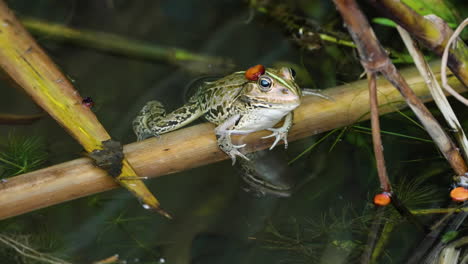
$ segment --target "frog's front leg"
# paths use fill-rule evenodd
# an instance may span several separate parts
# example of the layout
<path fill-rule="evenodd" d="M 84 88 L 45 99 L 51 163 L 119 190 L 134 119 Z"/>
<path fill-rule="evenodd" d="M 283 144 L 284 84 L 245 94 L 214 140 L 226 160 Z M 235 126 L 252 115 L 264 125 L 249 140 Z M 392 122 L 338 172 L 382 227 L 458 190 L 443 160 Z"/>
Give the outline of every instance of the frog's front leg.
<path fill-rule="evenodd" d="M 264 138 L 276 137 L 274 143 L 271 145 L 270 150 L 272 150 L 280 140 L 284 141 L 285 148 L 289 147 L 288 146 L 287 136 L 290 129 L 292 125 L 293 115 L 292 111 L 285 116 L 284 124 L 279 128 L 270 128 L 266 130 L 268 130 L 273 132 L 273 133 L 267 136 L 261 137 Z"/>
<path fill-rule="evenodd" d="M 239 145 L 235 145 L 232 143 L 230 135 L 231 135 L 233 129 L 238 121 L 240 120 L 241 116 L 238 114 L 229 118 L 224 122 L 217 127 L 216 127 L 215 131 L 219 148 L 229 156 L 232 160 L 232 165 L 234 165 L 236 161 L 236 156 L 238 156 L 245 159 L 245 160 L 249 160 L 245 155 L 241 153 L 238 149 L 243 147 L 247 144 Z"/>
<path fill-rule="evenodd" d="M 149 101 L 142 109 L 137 117 L 133 120 L 133 129 L 139 141 L 152 136 L 157 136 L 175 130 L 184 126 L 195 120 L 204 114 L 197 102 L 191 102 L 181 107 L 166 115 L 166 111 L 161 103 L 157 101 Z"/>

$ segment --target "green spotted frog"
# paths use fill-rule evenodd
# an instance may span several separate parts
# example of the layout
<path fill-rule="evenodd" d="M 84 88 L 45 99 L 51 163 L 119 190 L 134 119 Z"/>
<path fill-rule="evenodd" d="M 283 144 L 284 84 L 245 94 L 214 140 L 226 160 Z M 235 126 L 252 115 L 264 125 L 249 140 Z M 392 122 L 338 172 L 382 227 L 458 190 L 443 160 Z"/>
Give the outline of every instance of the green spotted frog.
<path fill-rule="evenodd" d="M 303 93 L 325 97 L 314 90 L 301 90 L 294 80 L 295 72 L 289 68 L 265 68 L 261 65 L 257 65 L 246 71 L 241 71 L 233 73 L 213 82 L 204 82 L 186 104 L 167 114 L 162 104 L 157 101 L 150 101 L 142 109 L 133 122 L 133 129 L 139 140 L 169 132 L 182 127 L 203 116 L 209 121 L 217 125 L 215 132 L 219 148 L 231 158 L 234 166 L 237 157 L 250 160 L 238 150 L 246 145 L 234 145 L 231 140 L 231 134 L 247 134 L 262 130 L 268 130 L 273 133 L 263 138 L 276 137 L 269 150 L 274 148 L 279 141 L 283 140 L 287 148 L 287 135 L 292 123 L 293 118 L 292 111 L 300 105 Z M 284 118 L 284 124 L 278 128 L 273 127 Z"/>

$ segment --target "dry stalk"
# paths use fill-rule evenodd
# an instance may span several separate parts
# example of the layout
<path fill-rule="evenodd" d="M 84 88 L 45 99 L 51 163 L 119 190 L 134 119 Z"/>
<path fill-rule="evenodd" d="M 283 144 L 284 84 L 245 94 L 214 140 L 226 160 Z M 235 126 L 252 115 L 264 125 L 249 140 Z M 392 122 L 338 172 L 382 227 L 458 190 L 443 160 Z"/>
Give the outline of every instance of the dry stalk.
<path fill-rule="evenodd" d="M 453 96 L 458 100 L 468 106 L 468 99 L 467 99 L 455 91 L 447 82 L 446 72 L 448 56 L 450 47 L 453 46 L 454 48 L 458 45 L 463 45 L 459 43 L 464 41 L 458 38 L 458 37 L 462 31 L 468 24 L 468 18 L 467 18 L 460 24 L 450 38 L 446 46 L 445 47 L 442 58 L 441 66 L 442 80 L 442 86 Z"/>
<path fill-rule="evenodd" d="M 452 31 L 446 23 L 440 18 L 434 15 L 422 16 L 399 0 L 367 0 L 373 5 L 380 10 L 383 15 L 391 19 L 410 33 L 412 37 L 441 57 L 443 52 L 452 33 Z M 449 49 L 448 66 L 461 82 L 468 86 L 468 47 L 462 42 L 457 42 L 460 44 L 455 47 Z"/>
<path fill-rule="evenodd" d="M 468 169 L 466 164 L 455 145 L 422 102 L 411 89 L 405 80 L 396 69 L 380 44 L 373 31 L 370 27 L 366 19 L 358 7 L 354 0 L 333 0 L 344 20 L 349 32 L 357 46 L 362 64 L 366 71 L 382 73 L 387 80 L 393 84 L 405 99 L 406 102 L 416 115 L 450 164 L 457 175 L 464 175 Z"/>
<path fill-rule="evenodd" d="M 457 118 L 435 76 L 427 62 L 426 62 L 422 53 L 416 46 L 408 32 L 400 26 L 396 27 L 405 44 L 409 53 L 412 57 L 417 68 L 427 85 L 436 104 L 440 110 L 451 129 L 455 135 L 465 159 L 468 160 L 468 141 L 464 132 Z M 442 81 L 445 73 L 442 69 Z M 459 94 L 455 91 L 456 94 Z"/>

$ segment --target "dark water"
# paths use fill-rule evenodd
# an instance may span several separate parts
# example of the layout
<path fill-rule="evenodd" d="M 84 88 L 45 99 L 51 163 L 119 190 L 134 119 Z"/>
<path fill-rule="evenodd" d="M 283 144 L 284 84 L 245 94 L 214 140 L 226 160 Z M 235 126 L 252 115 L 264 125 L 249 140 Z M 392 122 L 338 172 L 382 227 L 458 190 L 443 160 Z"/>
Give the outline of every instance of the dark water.
<path fill-rule="evenodd" d="M 143 209 L 129 193 L 120 189 L 50 207 L 0 222 L 1 233 L 13 235 L 22 241 L 27 236 L 32 247 L 75 263 L 89 263 L 117 254 L 128 263 L 358 263 L 375 214 L 371 201 L 379 186 L 375 168 L 370 135 L 349 127 L 342 135 L 338 131 L 293 165 L 291 176 L 301 185 L 289 197 L 259 196 L 246 192 L 236 170 L 226 161 L 151 180 L 146 183 L 175 218 L 172 222 Z M 129 58 L 51 40 L 47 35 L 37 35 L 37 40 L 74 83 L 82 96 L 91 96 L 96 103 L 95 112 L 101 122 L 114 138 L 126 144 L 136 140 L 131 129 L 131 121 L 147 100 L 158 99 L 171 109 L 182 104 L 186 85 L 202 75 L 219 75 L 235 70 L 243 70 L 255 64 L 274 65 L 280 63 L 292 65 L 299 71 L 309 73 L 300 86 L 322 89 L 357 80 L 362 71 L 355 51 L 349 48 L 330 44 L 316 51 L 306 51 L 295 43 L 282 26 L 257 11 L 253 17 L 246 1 L 199 1 L 195 0 L 155 1 L 68 1 L 8 1 L 18 15 L 39 18 L 73 27 L 111 33 L 164 46 L 182 48 L 194 52 L 231 59 L 235 67 L 229 69 L 220 67 L 212 70 L 205 65 L 191 66 Z M 393 136 L 383 136 L 389 177 L 401 188 L 401 197 L 411 209 L 446 207 L 451 171 L 432 143 Z M 53 119 L 46 118 L 30 126 L 0 126 L 0 142 L 6 142 L 9 134 L 28 137 L 39 136 L 45 143 L 45 149 L 48 154 L 46 166 L 80 157 L 82 149 Z M 393 212 L 385 212 L 394 229 L 389 229 L 389 238 L 377 263 L 401 263 L 408 258 L 424 234 Z M 335 31 L 346 33 L 331 1 L 291 1 L 289 8 L 296 14 L 311 18 Z M 0 112 L 24 114 L 37 112 L 38 108 L 18 89 L 5 81 L 1 83 Z M 427 134 L 400 114 L 391 114 L 381 118 L 384 130 L 426 139 Z M 280 146 L 272 152 L 289 161 L 320 138 L 323 134 L 292 143 L 286 152 Z M 384 44 L 403 50 L 394 30 L 376 25 L 376 31 Z M 38 263 L 19 257 L 12 249 L 0 248 L 0 263 Z M 456 104 L 461 117 L 467 117 L 466 109 Z M 371 16 L 378 15 L 368 5 L 363 8 Z M 420 219 L 429 225 L 434 218 L 426 216 Z M 405 115 L 415 118 L 408 110 Z M 370 127 L 365 121 L 361 126 Z"/>

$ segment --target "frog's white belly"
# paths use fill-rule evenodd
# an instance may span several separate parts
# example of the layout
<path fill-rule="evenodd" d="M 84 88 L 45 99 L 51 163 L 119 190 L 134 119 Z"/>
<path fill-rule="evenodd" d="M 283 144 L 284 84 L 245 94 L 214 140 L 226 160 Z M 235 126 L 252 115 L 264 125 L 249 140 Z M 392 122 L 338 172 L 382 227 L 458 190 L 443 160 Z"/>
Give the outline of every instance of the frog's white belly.
<path fill-rule="evenodd" d="M 252 111 L 247 115 L 242 117 L 240 122 L 235 129 L 229 131 L 233 134 L 246 134 L 270 128 L 274 127 L 280 120 L 298 106 L 297 106 L 286 107 L 282 109 L 257 109 Z"/>

